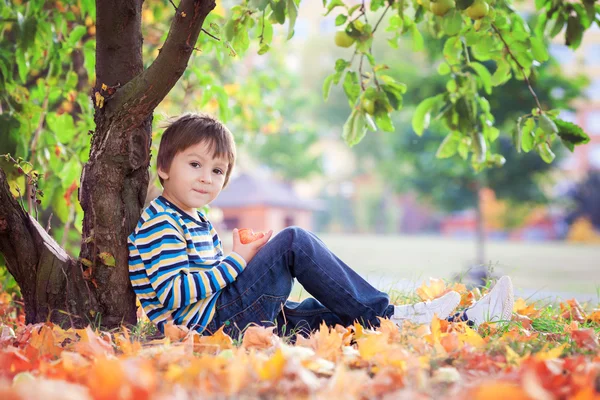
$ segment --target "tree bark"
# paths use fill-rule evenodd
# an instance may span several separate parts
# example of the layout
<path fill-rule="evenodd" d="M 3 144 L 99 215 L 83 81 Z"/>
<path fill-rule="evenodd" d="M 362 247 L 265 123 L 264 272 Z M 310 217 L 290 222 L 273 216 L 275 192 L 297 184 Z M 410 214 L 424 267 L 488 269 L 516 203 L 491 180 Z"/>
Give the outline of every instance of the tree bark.
<path fill-rule="evenodd" d="M 93 133 L 89 160 L 83 168 L 78 198 L 84 211 L 82 247 L 79 261 L 72 260 L 18 204 L 9 191 L 4 174 L 0 172 L 0 252 L 5 255 L 9 271 L 23 290 L 27 322 L 51 321 L 79 326 L 94 321 L 107 328 L 136 323 L 135 296 L 129 280 L 127 236 L 132 232 L 141 214 L 149 182 L 152 112 L 177 82 L 185 70 L 206 17 L 216 5 L 214 0 L 182 0 L 174 16 L 167 39 L 158 57 L 147 70 L 143 70 L 141 22 L 142 0 L 97 0 L 96 86 L 93 90 L 92 102 L 99 95 L 104 98 L 104 104 L 96 102 L 95 119 L 96 129 Z"/>
<path fill-rule="evenodd" d="M 89 288 L 90 284 L 85 279 L 80 266 L 49 236 L 36 220 L 27 214 L 11 193 L 4 173 L 0 168 L 0 231 L 0 251 L 4 256 L 9 271 L 20 286 L 25 305 L 26 323 L 32 323 L 50 320 L 57 323 L 81 326 L 93 321 L 89 311 L 96 308 L 96 301 Z"/>

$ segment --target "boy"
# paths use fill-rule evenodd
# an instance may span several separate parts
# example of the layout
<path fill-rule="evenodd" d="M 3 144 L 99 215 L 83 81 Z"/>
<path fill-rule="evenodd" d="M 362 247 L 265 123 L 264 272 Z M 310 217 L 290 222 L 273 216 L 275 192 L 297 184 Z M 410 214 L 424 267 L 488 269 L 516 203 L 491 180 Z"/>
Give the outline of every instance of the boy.
<path fill-rule="evenodd" d="M 238 229 L 233 230 L 233 251 L 225 257 L 219 236 L 204 214 L 198 210 L 213 201 L 227 184 L 235 163 L 236 151 L 233 136 L 222 123 L 208 115 L 187 114 L 172 122 L 162 136 L 157 159 L 158 175 L 164 191 L 143 212 L 135 230 L 128 238 L 130 279 L 145 312 L 162 333 L 168 321 L 211 335 L 223 325 L 226 333 L 237 336 L 248 324 L 276 325 L 279 334 L 294 329 L 307 334 L 321 324 L 348 326 L 358 319 L 362 324 L 379 325 L 378 317 L 390 318 L 400 325 L 406 319 L 420 324 L 430 322 L 435 312 L 440 318 L 448 318 L 461 300 L 457 292 L 451 292 L 433 301 L 399 306 L 390 304 L 388 295 L 374 288 L 330 251 L 315 235 L 300 228 L 293 227 L 283 230 L 270 241 L 272 230 L 250 244 L 241 244 Z M 503 277 L 489 293 L 465 313 L 450 318 L 467 319 L 475 323 L 491 320 L 508 320 L 512 311 L 512 285 L 508 277 Z M 295 277 L 313 297 L 299 303 L 287 301 Z"/>

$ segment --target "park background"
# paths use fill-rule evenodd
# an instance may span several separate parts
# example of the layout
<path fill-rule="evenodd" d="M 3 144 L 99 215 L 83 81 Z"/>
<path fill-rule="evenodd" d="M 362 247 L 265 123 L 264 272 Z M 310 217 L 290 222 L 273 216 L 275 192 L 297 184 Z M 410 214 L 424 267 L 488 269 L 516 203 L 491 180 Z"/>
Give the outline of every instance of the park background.
<path fill-rule="evenodd" d="M 400 81 L 411 83 L 401 112 L 394 116 L 395 132 L 370 132 L 360 144 L 349 148 L 340 135 L 349 110 L 341 86 L 334 86 L 326 102 L 323 98 L 322 82 L 330 74 L 336 59 L 348 55 L 349 50 L 336 47 L 333 38 L 337 29 L 334 13 L 328 14 L 321 1 L 310 0 L 300 9 L 292 39 L 276 34 L 270 51 L 262 56 L 251 50 L 241 60 L 226 53 L 219 69 L 200 54 L 193 56 L 187 71 L 168 97 L 158 107 L 154 116 L 152 153 L 154 160 L 165 121 L 184 112 L 208 111 L 225 121 L 238 141 L 238 161 L 229 186 L 211 206 L 208 214 L 218 229 L 226 250 L 231 249 L 231 230 L 235 227 L 278 231 L 293 224 L 316 232 L 335 253 L 382 290 L 411 291 L 429 277 L 475 282 L 483 275 L 510 274 L 518 294 L 531 299 L 573 298 L 597 303 L 600 295 L 600 31 L 594 23 L 576 51 L 566 47 L 560 35 L 549 46 L 550 57 L 531 80 L 544 107 L 561 109 L 561 118 L 579 124 L 590 136 L 591 142 L 570 152 L 555 145 L 556 161 L 547 165 L 536 153 L 518 154 L 505 135 L 500 135 L 500 152 L 508 161 L 505 166 L 474 173 L 468 163 L 453 159 L 437 159 L 434 154 L 445 133 L 434 123 L 421 138 L 412 131 L 411 118 L 418 103 L 445 85 L 445 79 L 435 73 L 442 62 L 439 45 L 425 34 L 425 52 L 413 52 L 408 39 L 400 51 L 391 51 L 383 34 L 376 39 L 373 51 Z M 92 124 L 87 93 L 77 93 L 77 85 L 71 89 L 53 88 L 55 116 L 40 131 L 37 157 L 56 156 L 60 172 L 46 180 L 38 221 L 75 257 L 79 249 L 83 212 L 75 200 L 81 171 L 89 147 L 85 133 Z M 513 79 L 489 98 L 501 132 L 513 132 L 519 114 L 532 104 L 525 82 Z M 146 2 L 143 10 L 145 53 L 152 60 L 162 42 L 171 17 L 169 8 Z M 75 54 L 79 54 L 79 69 L 93 70 L 93 53 L 86 45 L 95 35 L 93 22 L 87 19 Z M 20 152 L 31 144 L 32 138 L 0 136 L 0 154 Z M 161 192 L 154 164 L 146 204 Z M 533 5 L 522 1 L 517 5 L 523 17 L 534 19 Z M 3 287 L 17 290 L 11 276 L 2 268 Z M 12 186 L 15 194 L 26 191 L 24 180 L 17 177 Z M 223 16 L 230 5 L 226 0 L 213 13 Z M 56 2 L 67 13 L 75 7 Z M 298 287 L 294 294 L 306 296 Z M 37 75 L 32 66 L 32 83 Z"/>

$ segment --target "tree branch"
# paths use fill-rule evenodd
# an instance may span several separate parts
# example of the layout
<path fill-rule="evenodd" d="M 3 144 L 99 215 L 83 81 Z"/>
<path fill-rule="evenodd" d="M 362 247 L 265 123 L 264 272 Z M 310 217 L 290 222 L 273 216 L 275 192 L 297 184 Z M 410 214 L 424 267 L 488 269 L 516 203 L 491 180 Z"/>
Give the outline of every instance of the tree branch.
<path fill-rule="evenodd" d="M 512 52 L 508 44 L 505 40 L 498 28 L 492 23 L 492 27 L 498 35 L 502 41 L 508 53 L 520 69 L 524 79 L 530 91 L 533 96 L 537 106 L 540 112 L 543 112 L 543 109 L 535 92 L 531 84 L 523 66 L 521 65 Z"/>
<path fill-rule="evenodd" d="M 112 111 L 129 118 L 128 124 L 135 126 L 147 118 L 177 82 L 187 67 L 191 55 L 193 51 L 204 21 L 206 17 L 216 6 L 215 0 L 182 0 L 173 19 L 168 36 L 158 56 L 148 69 L 139 74 L 122 88 L 116 92 L 115 96 L 106 105 L 108 111 Z"/>
<path fill-rule="evenodd" d="M 75 319 L 65 317 L 71 314 L 78 316 L 86 315 L 90 309 L 96 308 L 96 300 L 88 293 L 84 292 L 80 289 L 86 286 L 83 276 L 77 265 L 36 220 L 27 214 L 12 195 L 4 172 L 0 167 L 0 251 L 4 256 L 8 270 L 18 283 L 25 301 L 27 323 L 49 320 L 60 323 L 66 322 L 80 327 L 88 322 L 80 318 Z"/>

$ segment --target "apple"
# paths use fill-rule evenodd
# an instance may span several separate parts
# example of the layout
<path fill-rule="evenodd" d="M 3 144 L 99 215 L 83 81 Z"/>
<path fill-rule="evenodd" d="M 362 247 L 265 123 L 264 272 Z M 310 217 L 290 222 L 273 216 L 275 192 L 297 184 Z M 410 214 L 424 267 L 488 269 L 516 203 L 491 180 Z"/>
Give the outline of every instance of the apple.
<path fill-rule="evenodd" d="M 436 15 L 438 16 L 442 16 L 446 14 L 450 9 L 455 7 L 455 1 L 453 0 L 439 0 L 435 1 L 431 1 L 430 6 L 431 11 Z"/>
<path fill-rule="evenodd" d="M 239 230 L 239 234 L 240 240 L 242 244 L 247 244 L 262 238 L 265 235 L 264 232 L 257 232 L 255 233 L 252 229 L 244 228 Z"/>
<path fill-rule="evenodd" d="M 345 48 L 351 47 L 355 40 L 355 39 L 348 35 L 345 31 L 341 30 L 336 32 L 335 37 L 335 42 L 337 46 Z"/>
<path fill-rule="evenodd" d="M 486 1 L 482 0 L 475 0 L 472 5 L 467 8 L 465 12 L 470 19 L 478 20 L 486 16 L 489 12 L 490 8 Z"/>

